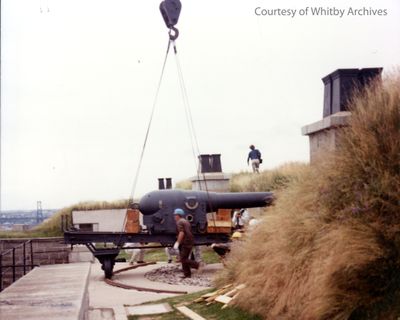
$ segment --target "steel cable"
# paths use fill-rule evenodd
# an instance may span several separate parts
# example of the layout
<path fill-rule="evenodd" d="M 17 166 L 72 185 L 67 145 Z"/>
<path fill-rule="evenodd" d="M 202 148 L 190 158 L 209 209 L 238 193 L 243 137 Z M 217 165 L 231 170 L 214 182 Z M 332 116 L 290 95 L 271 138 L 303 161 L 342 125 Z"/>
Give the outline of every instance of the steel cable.
<path fill-rule="evenodd" d="M 183 99 L 189 129 L 189 133 L 191 137 L 192 149 L 195 147 L 197 150 L 198 156 L 200 156 L 200 150 L 196 133 L 192 114 L 188 96 L 181 66 L 179 59 L 178 53 L 176 47 L 175 42 L 173 42 L 175 57 L 178 73 Z M 211 211 L 213 210 L 206 178 L 205 173 L 202 173 L 202 178 L 203 176 L 205 190 L 207 194 L 207 197 Z M 199 184 L 200 191 L 202 189 L 199 170 L 197 170 L 197 173 Z M 212 218 L 215 225 L 215 218 L 213 214 Z M 195 153 L 194 156 L 196 158 Z M 194 145 L 193 143 L 194 140 Z"/>
<path fill-rule="evenodd" d="M 134 197 L 138 180 L 141 167 L 142 164 L 147 143 L 154 115 L 162 82 L 166 65 L 171 44 L 171 40 L 169 38 L 167 48 L 164 59 L 157 87 L 153 102 L 152 108 L 149 120 L 147 127 L 145 136 L 141 152 L 137 169 L 135 175 L 132 187 L 130 196 L 128 200 L 127 209 L 134 203 Z M 121 228 L 121 232 L 125 232 L 125 227 L 127 220 L 127 214 L 126 214 L 123 221 Z M 117 242 L 117 246 L 119 247 L 121 246 L 122 234 Z"/>
<path fill-rule="evenodd" d="M 147 128 L 145 137 L 139 161 L 134 180 L 132 188 L 130 197 L 130 201 L 134 201 L 134 196 L 136 189 L 138 179 L 143 159 L 146 146 L 149 135 L 154 114 L 158 99 L 159 92 L 160 90 L 163 77 L 167 60 L 170 48 L 171 42 L 169 38 L 167 48 L 162 68 L 156 92 L 154 99 L 151 113 L 149 121 Z"/>

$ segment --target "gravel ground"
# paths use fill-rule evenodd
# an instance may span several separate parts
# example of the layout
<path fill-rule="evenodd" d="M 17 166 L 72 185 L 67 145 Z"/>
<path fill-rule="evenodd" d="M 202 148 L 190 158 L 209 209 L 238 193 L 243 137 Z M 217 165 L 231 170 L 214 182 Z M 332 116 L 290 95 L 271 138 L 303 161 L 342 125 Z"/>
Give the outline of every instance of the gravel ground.
<path fill-rule="evenodd" d="M 211 287 L 212 283 L 211 274 L 204 272 L 199 273 L 195 270 L 192 270 L 191 278 L 182 279 L 179 277 L 183 276 L 181 265 L 170 264 L 172 265 L 166 265 L 159 268 L 153 270 L 145 274 L 145 276 L 148 280 L 166 283 L 171 284 L 180 284 L 196 286 Z"/>

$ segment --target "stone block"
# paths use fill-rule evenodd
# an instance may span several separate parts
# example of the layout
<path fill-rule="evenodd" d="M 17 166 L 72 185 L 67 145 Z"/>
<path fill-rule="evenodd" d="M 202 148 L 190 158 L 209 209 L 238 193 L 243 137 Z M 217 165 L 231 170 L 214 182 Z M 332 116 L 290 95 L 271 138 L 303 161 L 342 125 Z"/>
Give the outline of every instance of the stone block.
<path fill-rule="evenodd" d="M 167 303 L 163 303 L 161 304 L 143 305 L 127 307 L 126 307 L 128 315 L 150 315 L 166 313 L 171 312 L 172 310 L 171 306 Z"/>
<path fill-rule="evenodd" d="M 201 190 L 205 191 L 205 190 L 217 192 L 225 192 L 229 191 L 229 187 L 230 175 L 222 173 L 208 173 L 200 174 L 191 178 L 192 186 L 192 190 Z"/>
<path fill-rule="evenodd" d="M 302 135 L 309 135 L 310 149 L 310 162 L 315 163 L 319 157 L 324 155 L 326 152 L 330 152 L 335 150 L 338 142 L 339 132 L 340 132 L 339 128 L 344 127 L 348 124 L 351 116 L 351 112 L 339 112 L 329 116 L 319 121 L 303 127 L 302 130 Z"/>

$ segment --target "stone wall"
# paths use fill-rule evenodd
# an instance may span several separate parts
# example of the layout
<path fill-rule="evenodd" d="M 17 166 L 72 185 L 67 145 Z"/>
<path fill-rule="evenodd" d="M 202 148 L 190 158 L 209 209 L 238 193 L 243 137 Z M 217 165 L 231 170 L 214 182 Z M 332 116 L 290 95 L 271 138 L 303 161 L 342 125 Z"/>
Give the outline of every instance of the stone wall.
<path fill-rule="evenodd" d="M 127 213 L 127 209 L 103 209 L 99 210 L 74 210 L 72 213 L 72 218 L 74 226 L 80 229 L 83 225 L 87 225 L 92 227 L 89 231 L 114 232 L 121 232 L 124 228 L 124 223 Z"/>
<path fill-rule="evenodd" d="M 35 267 L 36 266 L 69 263 L 69 259 L 70 247 L 63 243 L 63 238 L 37 238 L 32 239 L 33 263 L 31 259 L 31 247 L 28 243 L 25 248 L 25 261 L 26 265 L 25 272 L 30 272 L 32 263 Z M 23 246 L 17 247 L 30 239 L 26 238 L 20 239 L 0 239 L 0 254 L 10 249 L 15 248 L 15 264 L 23 266 L 24 255 Z M 2 287 L 4 288 L 12 283 L 13 272 L 12 268 L 3 268 L 2 277 Z M 2 257 L 2 266 L 13 265 L 12 252 L 10 252 Z M 16 280 L 17 279 L 24 275 L 24 271 L 23 267 L 18 267 L 15 271 Z"/>
<path fill-rule="evenodd" d="M 302 134 L 309 136 L 310 150 L 310 163 L 312 164 L 318 162 L 318 158 L 324 156 L 328 152 L 335 151 L 337 146 L 338 140 L 340 133 L 340 129 L 348 125 L 351 116 L 351 112 L 338 112 L 319 121 L 309 125 L 302 127 Z"/>
<path fill-rule="evenodd" d="M 214 192 L 228 192 L 230 184 L 230 175 L 220 172 L 222 173 L 203 173 L 197 176 L 191 178 L 192 186 L 192 190 L 200 191 L 198 190 L 206 191 L 206 190 Z"/>

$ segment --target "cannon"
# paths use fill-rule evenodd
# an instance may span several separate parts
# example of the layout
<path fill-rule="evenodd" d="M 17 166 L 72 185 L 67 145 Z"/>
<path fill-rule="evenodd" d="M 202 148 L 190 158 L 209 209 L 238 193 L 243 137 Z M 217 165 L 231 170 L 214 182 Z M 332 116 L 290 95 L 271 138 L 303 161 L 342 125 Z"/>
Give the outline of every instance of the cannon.
<path fill-rule="evenodd" d="M 191 224 L 194 235 L 207 233 L 207 213 L 215 212 L 221 209 L 232 209 L 262 207 L 272 204 L 273 198 L 273 194 L 269 192 L 224 193 L 220 193 L 201 191 L 188 191 L 176 190 L 159 190 L 148 193 L 141 200 L 139 204 L 139 209 L 143 216 L 143 222 L 150 234 L 176 233 L 176 223 L 173 216 L 174 209 L 179 208 L 184 209 L 186 218 Z"/>
<path fill-rule="evenodd" d="M 139 215 L 139 210 L 143 216 L 143 229 L 138 229 L 134 232 L 125 230 L 120 232 L 90 231 L 80 230 L 70 226 L 67 217 L 62 217 L 62 225 L 65 243 L 72 244 L 85 244 L 88 248 L 100 262 L 106 278 L 110 279 L 113 274 L 113 270 L 116 259 L 121 249 L 132 248 L 136 247 L 125 247 L 124 243 L 159 243 L 161 246 L 145 246 L 149 248 L 172 246 L 176 239 L 176 224 L 173 214 L 175 208 L 182 208 L 186 213 L 185 218 L 191 223 L 196 245 L 210 245 L 214 243 L 225 243 L 230 241 L 231 225 L 230 212 L 227 212 L 227 227 L 211 232 L 207 224 L 213 222 L 216 227 L 216 221 L 209 221 L 207 215 L 208 213 L 217 212 L 221 209 L 232 209 L 262 207 L 270 205 L 274 198 L 271 192 L 225 193 L 220 193 L 200 191 L 189 191 L 168 189 L 151 192 L 143 196 L 136 209 L 128 209 Z M 115 245 L 110 248 L 97 247 L 94 243 L 112 243 Z"/>

